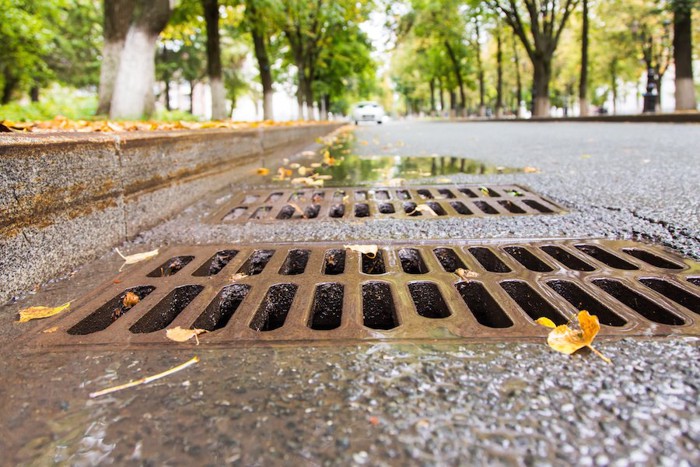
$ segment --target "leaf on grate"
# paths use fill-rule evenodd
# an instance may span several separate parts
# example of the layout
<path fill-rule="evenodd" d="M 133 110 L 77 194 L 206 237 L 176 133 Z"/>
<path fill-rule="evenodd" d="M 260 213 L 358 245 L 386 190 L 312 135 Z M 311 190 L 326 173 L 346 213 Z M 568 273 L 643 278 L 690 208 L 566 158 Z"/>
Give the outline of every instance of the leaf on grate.
<path fill-rule="evenodd" d="M 127 265 L 137 263 L 146 260 L 150 259 L 158 255 L 159 251 L 158 248 L 154 250 L 142 253 L 134 254 L 126 256 L 121 253 L 116 247 L 115 250 L 119 255 L 125 261 L 122 265 L 119 270 L 120 271 Z"/>
<path fill-rule="evenodd" d="M 48 328 L 42 331 L 42 333 L 46 334 L 53 333 L 57 331 L 58 331 L 59 327 L 58 326 L 55 326 Z"/>
<path fill-rule="evenodd" d="M 490 192 L 487 187 L 482 186 L 478 188 L 485 196 L 490 197 Z"/>
<path fill-rule="evenodd" d="M 90 393 L 88 397 L 93 398 L 119 391 L 129 388 L 144 384 L 147 384 L 158 379 L 165 377 L 180 371 L 200 361 L 199 357 L 197 356 L 182 364 L 160 373 L 124 384 L 98 391 Z"/>
<path fill-rule="evenodd" d="M 478 273 L 474 272 L 475 271 L 468 270 L 461 268 L 457 268 L 454 272 L 459 278 L 463 280 L 467 280 L 472 279 L 478 277 Z"/>
<path fill-rule="evenodd" d="M 21 323 L 27 322 L 32 320 L 48 318 L 57 314 L 69 308 L 71 302 L 68 302 L 60 306 L 54 307 L 36 306 L 23 309 L 19 311 L 19 318 L 18 322 Z"/>
<path fill-rule="evenodd" d="M 587 310 L 581 310 L 578 315 L 578 326 L 566 324 L 557 326 L 549 319 L 545 317 L 538 318 L 536 322 L 541 325 L 552 329 L 549 334 L 547 340 L 548 345 L 555 350 L 567 354 L 571 354 L 584 347 L 587 347 L 607 363 L 611 363 L 610 359 L 606 357 L 591 346 L 592 342 L 600 330 L 600 325 L 597 316 L 589 314 Z"/>
<path fill-rule="evenodd" d="M 136 294 L 132 292 L 127 292 L 124 297 L 122 302 L 123 302 L 124 307 L 128 307 L 130 308 L 134 306 L 140 301 L 140 297 Z"/>
<path fill-rule="evenodd" d="M 433 209 L 429 206 L 426 204 L 418 204 L 412 213 L 407 214 L 409 215 L 414 213 L 413 212 L 421 212 L 426 214 L 430 216 L 434 216 L 437 217 L 437 215 Z"/>
<path fill-rule="evenodd" d="M 245 278 L 245 277 L 249 277 L 244 273 L 235 273 L 229 277 L 229 281 L 232 283 L 233 283 Z"/>
<path fill-rule="evenodd" d="M 344 248 L 361 253 L 361 254 L 365 254 L 371 259 L 377 256 L 378 249 L 378 245 L 343 245 Z"/>
<path fill-rule="evenodd" d="M 171 329 L 166 329 L 166 337 L 171 340 L 178 342 L 185 342 L 195 337 L 196 345 L 199 345 L 198 335 L 208 332 L 207 330 L 194 328 L 195 329 L 184 329 L 179 326 Z"/>
<path fill-rule="evenodd" d="M 294 208 L 294 211 L 298 214 L 302 216 L 302 218 L 306 219 L 307 217 L 305 211 L 297 204 L 293 202 L 288 202 L 288 205 Z"/>

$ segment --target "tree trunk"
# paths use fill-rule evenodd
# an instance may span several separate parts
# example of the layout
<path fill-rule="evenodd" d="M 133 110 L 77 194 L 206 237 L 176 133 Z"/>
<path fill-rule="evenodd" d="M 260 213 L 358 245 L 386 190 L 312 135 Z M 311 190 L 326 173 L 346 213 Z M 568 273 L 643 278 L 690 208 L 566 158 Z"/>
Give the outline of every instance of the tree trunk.
<path fill-rule="evenodd" d="M 266 37 L 263 31 L 255 25 L 252 26 L 251 33 L 254 45 L 254 50 L 260 73 L 260 79 L 263 90 L 263 120 L 273 120 L 273 83 L 270 62 L 266 47 Z"/>
<path fill-rule="evenodd" d="M 16 88 L 19 83 L 19 81 L 15 76 L 11 74 L 6 70 L 4 74 L 4 83 L 2 91 L 2 96 L 0 102 L 4 105 L 10 103 L 13 94 Z"/>
<path fill-rule="evenodd" d="M 166 77 L 164 84 L 165 84 L 165 90 L 164 88 L 165 97 L 164 95 L 165 101 L 165 106 L 167 111 L 171 111 L 172 110 L 170 102 L 170 77 Z"/>
<path fill-rule="evenodd" d="M 692 17 L 690 5 L 691 2 L 683 0 L 674 0 L 674 28 L 673 43 L 675 70 L 676 75 L 675 80 L 675 110 L 696 110 L 697 106 L 693 77 L 692 62 Z"/>
<path fill-rule="evenodd" d="M 466 108 L 465 105 L 466 97 L 465 99 L 464 85 L 462 77 L 461 69 L 460 64 L 452 48 L 447 40 L 445 40 L 444 43 L 453 66 L 453 70 L 457 82 L 460 95 L 460 105 L 456 108 L 457 114 L 461 116 L 462 111 Z"/>
<path fill-rule="evenodd" d="M 513 46 L 514 60 L 516 80 L 516 99 L 517 103 L 515 112 L 516 114 L 516 118 L 521 118 L 522 116 L 521 108 L 522 102 L 522 81 L 520 69 L 520 63 L 518 50 L 516 41 L 513 35 Z"/>
<path fill-rule="evenodd" d="M 194 90 L 196 85 L 196 81 L 190 81 L 189 84 L 190 92 L 189 113 L 193 115 L 194 115 Z"/>
<path fill-rule="evenodd" d="M 442 79 L 438 78 L 439 95 L 440 109 L 441 112 L 444 112 L 445 109 L 444 92 Z"/>
<path fill-rule="evenodd" d="M 40 89 L 37 83 L 30 88 L 30 98 L 31 102 L 35 102 L 33 103 L 39 102 L 39 97 Z"/>
<path fill-rule="evenodd" d="M 580 116 L 586 116 L 589 114 L 587 95 L 588 69 L 588 50 L 589 28 L 588 0 L 583 0 L 583 17 L 581 47 L 581 66 L 579 88 L 579 98 Z"/>
<path fill-rule="evenodd" d="M 476 55 L 478 75 L 479 93 L 479 106 L 478 115 L 481 117 L 485 116 L 486 112 L 485 103 L 485 91 L 484 72 L 482 60 L 481 56 L 480 43 L 480 32 L 479 23 L 477 20 L 476 25 Z"/>
<path fill-rule="evenodd" d="M 314 98 L 311 79 L 305 76 L 304 85 L 304 94 L 306 109 L 306 116 L 307 120 L 315 120 L 314 103 Z"/>
<path fill-rule="evenodd" d="M 430 91 L 430 111 L 431 115 L 434 115 L 436 111 L 435 88 L 436 88 L 435 83 L 435 77 L 432 77 L 429 83 Z"/>
<path fill-rule="evenodd" d="M 533 86 L 533 116 L 538 117 L 548 117 L 550 112 L 549 93 L 549 84 L 551 77 L 551 62 L 542 57 L 536 57 L 533 60 L 534 73 Z"/>
<path fill-rule="evenodd" d="M 168 22 L 171 13 L 169 0 L 140 0 L 138 10 L 139 16 L 131 24 L 128 31 L 122 52 L 110 107 L 110 118 L 119 119 L 139 118 L 152 115 L 155 105 L 153 89 L 155 81 L 155 66 L 154 62 L 157 38 Z"/>
<path fill-rule="evenodd" d="M 497 118 L 501 118 L 503 115 L 503 68 L 502 37 L 500 27 L 498 24 L 496 28 L 497 50 L 497 85 L 496 111 L 495 113 Z"/>
<path fill-rule="evenodd" d="M 207 40 L 206 48 L 207 54 L 207 68 L 211 91 L 211 98 L 212 120 L 221 120 L 226 118 L 226 95 L 222 75 L 221 55 L 219 25 L 220 16 L 219 11 L 219 4 L 218 0 L 202 0 L 202 5 L 206 22 Z"/>
<path fill-rule="evenodd" d="M 110 113 L 110 108 L 122 52 L 137 0 L 104 0 L 104 7 L 103 30 L 104 40 L 101 65 L 97 115 L 106 115 Z"/>

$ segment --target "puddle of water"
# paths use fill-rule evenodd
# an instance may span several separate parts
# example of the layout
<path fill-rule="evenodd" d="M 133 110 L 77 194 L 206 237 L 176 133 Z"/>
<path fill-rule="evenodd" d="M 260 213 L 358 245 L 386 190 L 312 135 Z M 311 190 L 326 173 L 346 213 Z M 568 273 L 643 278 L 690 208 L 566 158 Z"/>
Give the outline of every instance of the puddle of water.
<path fill-rule="evenodd" d="M 440 157 L 371 156 L 346 155 L 336 158 L 336 163 L 331 166 L 324 164 L 313 169 L 316 174 L 333 177 L 325 182 L 325 186 L 352 186 L 395 179 L 415 179 L 458 174 L 505 174 L 523 172 L 523 169 L 488 165 L 478 160 L 444 156 Z M 310 168 L 312 163 L 318 163 L 318 157 L 305 157 L 294 161 L 304 167 Z"/>

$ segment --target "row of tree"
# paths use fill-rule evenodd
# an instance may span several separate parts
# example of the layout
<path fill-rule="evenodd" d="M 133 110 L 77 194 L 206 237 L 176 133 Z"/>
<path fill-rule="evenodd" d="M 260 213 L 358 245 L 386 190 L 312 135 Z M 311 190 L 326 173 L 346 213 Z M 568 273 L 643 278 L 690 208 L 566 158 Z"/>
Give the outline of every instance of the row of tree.
<path fill-rule="evenodd" d="M 94 86 L 99 89 L 98 113 L 113 118 L 137 118 L 150 115 L 154 111 L 156 82 L 162 83 L 164 105 L 169 106 L 172 82 L 188 82 L 192 91 L 197 83 L 207 81 L 211 90 L 212 119 L 227 118 L 227 101 L 235 107 L 235 101 L 242 91 L 257 92 L 263 100 L 264 119 L 273 119 L 273 85 L 293 83 L 301 116 L 312 118 L 317 107 L 322 117 L 332 110 L 344 111 L 350 99 L 368 95 L 376 90 L 376 66 L 370 56 L 371 46 L 361 26 L 374 7 L 373 2 L 345 0 L 106 0 L 99 2 L 88 0 L 0 0 L 0 39 L 5 45 L 0 51 L 0 82 L 4 104 L 30 90 L 33 98 L 38 99 L 38 90 L 52 82 L 78 87 Z M 258 66 L 259 86 L 251 86 L 242 75 L 243 64 L 249 54 L 255 57 Z"/>
<path fill-rule="evenodd" d="M 676 109 L 696 109 L 695 89 L 692 72 L 692 15 L 698 0 L 410 0 L 400 8 L 389 7 L 389 16 L 398 44 L 392 65 L 393 76 L 398 91 L 404 95 L 409 111 L 427 110 L 434 113 L 439 102 L 441 109 L 450 108 L 454 114 L 462 115 L 470 111 L 484 115 L 488 105 L 500 116 L 507 108 L 518 114 L 526 94 L 530 97 L 532 113 L 536 116 L 549 116 L 551 103 L 565 108 L 573 106 L 572 98 L 577 95 L 581 114 L 587 115 L 591 97 L 599 104 L 609 92 L 616 103 L 620 83 L 637 81 L 643 72 L 649 70 L 650 87 L 660 96 L 661 80 L 672 62 L 676 66 Z M 409 11 L 396 14 L 391 11 L 407 7 Z"/>

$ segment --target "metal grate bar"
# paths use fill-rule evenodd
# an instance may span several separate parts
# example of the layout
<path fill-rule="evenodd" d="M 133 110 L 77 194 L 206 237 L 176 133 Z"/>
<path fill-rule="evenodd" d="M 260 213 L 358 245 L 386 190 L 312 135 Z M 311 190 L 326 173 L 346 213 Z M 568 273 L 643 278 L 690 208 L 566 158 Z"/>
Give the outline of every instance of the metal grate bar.
<path fill-rule="evenodd" d="M 572 240 L 504 241 L 445 241 L 384 243 L 375 258 L 346 249 L 340 243 L 184 246 L 170 248 L 155 259 L 131 269 L 77 301 L 76 311 L 49 323 L 60 327 L 56 333 L 40 334 L 32 341 L 40 346 L 107 345 L 153 345 L 166 343 L 164 328 L 200 326 L 213 332 L 201 336 L 202 343 L 216 345 L 277 341 L 307 341 L 369 339 L 509 339 L 539 336 L 546 332 L 533 322 L 538 316 L 546 316 L 560 324 L 574 317 L 581 308 L 599 316 L 603 335 L 700 335 L 700 299 L 697 275 L 700 264 L 659 247 L 632 241 Z M 137 293 L 141 300 L 131 308 L 122 306 L 126 291 Z M 453 272 L 457 267 L 469 271 L 460 278 Z M 235 275 L 240 271 L 256 273 L 242 278 Z"/>
<path fill-rule="evenodd" d="M 431 186 L 359 188 L 348 187 L 336 188 L 256 190 L 237 194 L 209 219 L 209 223 L 274 222 L 295 220 L 385 218 L 408 218 L 423 219 L 437 217 L 475 217 L 559 214 L 565 212 L 561 207 L 526 188 L 518 185 L 437 185 Z M 427 205 L 434 213 L 421 209 L 415 210 L 419 205 Z"/>

